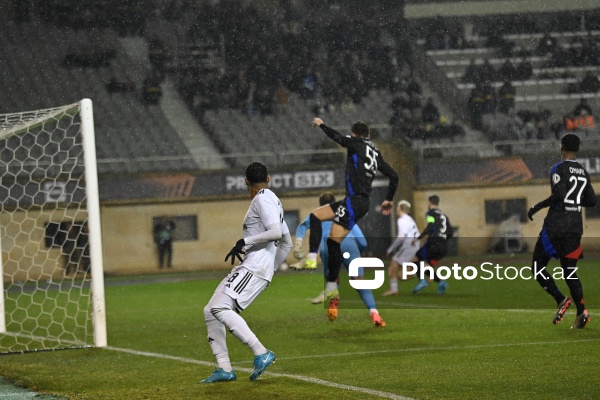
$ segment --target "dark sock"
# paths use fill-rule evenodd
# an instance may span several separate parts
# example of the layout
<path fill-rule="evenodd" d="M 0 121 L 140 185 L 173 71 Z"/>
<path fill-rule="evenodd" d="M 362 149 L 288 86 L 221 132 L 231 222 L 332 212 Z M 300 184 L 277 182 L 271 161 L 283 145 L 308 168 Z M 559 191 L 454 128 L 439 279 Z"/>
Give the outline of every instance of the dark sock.
<path fill-rule="evenodd" d="M 342 261 L 342 257 L 340 244 L 330 238 L 327 239 L 328 257 L 329 255 L 328 264 L 328 282 L 336 282 L 339 276 L 339 272 L 341 267 Z"/>
<path fill-rule="evenodd" d="M 533 271 L 537 281 L 544 290 L 553 297 L 558 304 L 563 301 L 565 297 L 560 291 L 556 285 L 555 281 L 549 274 L 546 269 L 539 268 L 540 263 L 537 263 L 537 270 L 542 271 L 536 274 L 536 271 Z M 532 264 L 536 266 L 536 263 Z"/>
<path fill-rule="evenodd" d="M 561 265 L 563 269 L 565 276 L 565 280 L 568 286 L 570 291 L 571 297 L 577 308 L 577 315 L 581 314 L 585 309 L 585 305 L 584 301 L 582 285 L 576 273 L 576 266 L 577 260 L 571 259 L 567 259 L 563 258 L 561 261 Z"/>
<path fill-rule="evenodd" d="M 321 222 L 315 215 L 311 213 L 310 216 L 310 224 L 309 247 L 309 253 L 318 253 L 319 248 L 322 236 L 322 227 Z"/>

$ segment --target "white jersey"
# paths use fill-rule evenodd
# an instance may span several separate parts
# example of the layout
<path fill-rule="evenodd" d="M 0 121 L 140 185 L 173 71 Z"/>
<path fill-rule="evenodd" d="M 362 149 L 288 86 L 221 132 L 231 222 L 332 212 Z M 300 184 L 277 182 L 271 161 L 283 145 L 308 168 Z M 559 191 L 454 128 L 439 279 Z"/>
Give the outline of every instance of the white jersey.
<path fill-rule="evenodd" d="M 394 252 L 401 253 L 403 248 L 412 247 L 411 242 L 419 237 L 420 234 L 415 221 L 410 215 L 404 214 L 396 220 L 397 226 L 397 230 L 396 239 L 387 250 L 388 254 L 392 254 Z"/>
<path fill-rule="evenodd" d="M 412 241 L 416 239 L 421 235 L 414 220 L 410 215 L 405 214 L 397 219 L 397 236 L 395 240 L 388 249 L 388 254 L 395 253 L 393 260 L 401 260 L 401 262 L 410 261 L 419 248 L 420 243 L 418 240 L 413 246 Z"/>
<path fill-rule="evenodd" d="M 243 222 L 243 235 L 244 239 L 260 234 L 267 231 L 267 227 L 277 224 L 281 224 L 281 234 L 289 233 L 289 230 L 283 219 L 284 212 L 279 198 L 269 189 L 261 189 L 252 200 Z M 242 265 L 256 276 L 271 282 L 274 272 L 274 263 L 277 246 L 277 241 L 269 241 L 267 242 L 244 246 L 245 255 Z"/>
<path fill-rule="evenodd" d="M 413 218 L 409 214 L 405 214 L 397 220 L 397 237 L 402 238 L 407 238 L 412 241 L 414 239 L 419 238 L 420 234 L 416 224 Z"/>

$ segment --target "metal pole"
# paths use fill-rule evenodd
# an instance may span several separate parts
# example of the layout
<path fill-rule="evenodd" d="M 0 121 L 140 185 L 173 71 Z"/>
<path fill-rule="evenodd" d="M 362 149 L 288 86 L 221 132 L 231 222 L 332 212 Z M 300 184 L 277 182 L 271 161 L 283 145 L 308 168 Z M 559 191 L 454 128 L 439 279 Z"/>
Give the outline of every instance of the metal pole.
<path fill-rule="evenodd" d="M 106 313 L 105 304 L 102 244 L 101 237 L 101 228 L 96 156 L 92 100 L 88 99 L 83 99 L 80 104 L 84 154 L 86 189 L 89 235 L 91 269 L 92 277 L 91 282 L 93 310 L 94 343 L 96 347 L 107 347 Z"/>

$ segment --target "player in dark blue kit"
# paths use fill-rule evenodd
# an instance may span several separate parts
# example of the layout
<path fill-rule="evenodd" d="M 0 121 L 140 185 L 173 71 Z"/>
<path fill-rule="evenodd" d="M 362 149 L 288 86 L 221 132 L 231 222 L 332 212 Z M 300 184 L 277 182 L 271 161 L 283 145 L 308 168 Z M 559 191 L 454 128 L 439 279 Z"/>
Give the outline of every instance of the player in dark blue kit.
<path fill-rule="evenodd" d="M 436 195 L 433 195 L 428 198 L 428 210 L 426 214 L 426 218 L 427 226 L 419 237 L 415 241 L 423 238 L 427 236 L 428 239 L 424 246 L 417 252 L 416 257 L 418 261 L 424 262 L 433 267 L 437 267 L 442 259 L 447 253 L 447 240 L 451 238 L 453 234 L 453 229 L 447 216 L 439 208 L 440 197 Z M 437 275 L 433 278 L 438 284 L 438 295 L 443 295 L 449 286 L 445 280 L 440 280 Z M 421 279 L 412 292 L 414 294 L 418 293 L 429 285 L 428 279 Z"/>
<path fill-rule="evenodd" d="M 576 265 L 578 260 L 583 257 L 580 243 L 583 232 L 583 226 L 581 213 L 582 207 L 593 207 L 596 203 L 595 193 L 588 173 L 576 160 L 576 155 L 580 147 L 580 140 L 575 134 L 567 134 L 561 140 L 561 162 L 551 168 L 551 196 L 532 207 L 528 212 L 528 217 L 532 220 L 535 213 L 544 208 L 550 207 L 534 250 L 532 267 L 537 281 L 547 293 L 551 295 L 557 303 L 557 311 L 553 320 L 553 324 L 559 324 L 568 308 L 574 302 L 577 308 L 577 316 L 571 328 L 582 329 L 589 322 L 590 317 L 585 307 L 582 285 L 576 273 Z M 559 258 L 572 299 L 562 294 L 551 275 L 545 269 L 551 257 Z"/>
<path fill-rule="evenodd" d="M 372 188 L 372 182 L 378 170 L 390 179 L 387 196 L 381 205 L 381 210 L 384 215 L 390 215 L 393 205 L 393 199 L 398 183 L 398 176 L 392 167 L 385 162 L 381 154 L 370 139 L 369 127 L 364 123 L 359 121 L 351 126 L 351 136 L 345 136 L 325 125 L 322 119 L 314 118 L 313 125 L 321 128 L 327 136 L 347 149 L 347 158 L 345 172 L 346 197 L 342 200 L 316 209 L 310 215 L 309 253 L 306 263 L 315 263 L 322 235 L 321 221 L 333 221 L 330 234 L 327 240 L 327 248 L 329 253 L 327 282 L 325 289 L 327 300 L 335 300 L 339 295 L 337 284 L 342 258 L 340 244 L 353 227 L 369 210 L 369 198 Z M 337 302 L 332 302 L 329 307 L 337 307 Z"/>

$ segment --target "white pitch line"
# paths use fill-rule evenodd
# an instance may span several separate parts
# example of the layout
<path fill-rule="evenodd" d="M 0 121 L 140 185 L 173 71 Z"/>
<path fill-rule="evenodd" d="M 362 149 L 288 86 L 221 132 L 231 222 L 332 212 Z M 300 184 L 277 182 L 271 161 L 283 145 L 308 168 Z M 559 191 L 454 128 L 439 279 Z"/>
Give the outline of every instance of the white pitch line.
<path fill-rule="evenodd" d="M 281 357 L 277 360 L 293 360 L 302 359 L 358 356 L 374 354 L 387 353 L 419 352 L 424 351 L 442 351 L 513 347 L 524 346 L 549 345 L 555 344 L 572 343 L 599 342 L 600 339 L 583 339 L 581 340 L 557 341 L 546 341 L 515 343 L 506 343 L 482 345 L 453 346 L 439 347 L 423 347 L 400 349 L 339 353 L 303 356 Z M 269 372 L 264 373 L 276 377 L 284 377 L 324 386 L 336 388 L 369 394 L 380 397 L 397 400 L 414 400 L 414 399 L 392 393 L 373 390 L 371 389 L 337 383 L 300 375 L 285 374 Z M 175 356 L 109 346 L 104 349 L 137 355 L 170 360 L 212 367 L 216 364 L 210 362 Z M 246 362 L 231 363 L 235 365 L 237 370 L 244 372 L 251 373 L 253 369 L 238 367 L 238 365 Z"/>
<path fill-rule="evenodd" d="M 584 339 L 580 340 L 558 341 L 512 343 L 508 343 L 481 345 L 454 346 L 440 347 L 424 347 L 400 349 L 394 349 L 380 350 L 356 352 L 336 353 L 316 355 L 301 356 L 281 357 L 277 360 L 288 360 L 303 359 L 322 358 L 337 357 L 358 356 L 385 353 L 423 352 L 421 351 L 439 351 L 464 350 L 490 348 L 499 348 L 525 346 L 542 345 L 549 345 L 553 344 L 595 342 L 600 341 L 600 339 Z M 241 362 L 231 363 L 235 365 L 239 364 L 247 363 L 245 360 Z"/>
<path fill-rule="evenodd" d="M 363 393 L 383 398 L 395 400 L 415 400 L 415 399 L 387 392 L 379 391 L 361 387 L 341 384 L 320 379 L 300 375 L 265 372 L 265 374 L 276 377 L 283 377 L 329 387 Z M 162 354 L 108 346 L 103 349 L 136 355 L 170 360 L 212 367 L 216 364 L 209 362 L 187 358 Z M 235 369 L 244 372 L 251 373 L 254 369 L 246 368 L 237 368 Z"/>

